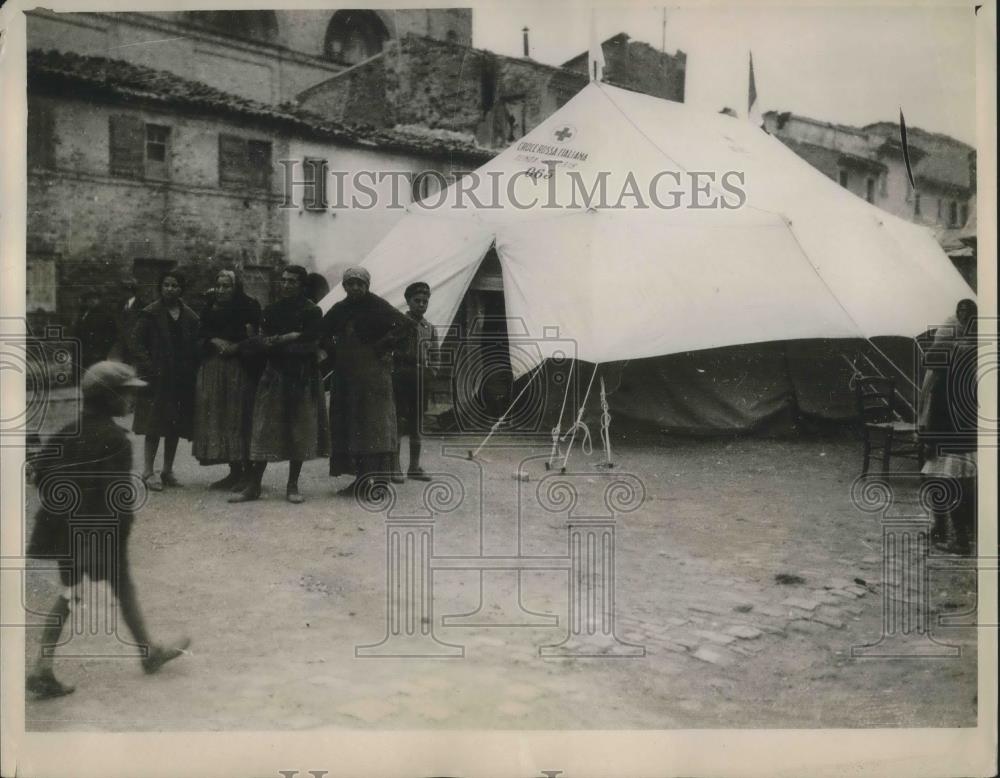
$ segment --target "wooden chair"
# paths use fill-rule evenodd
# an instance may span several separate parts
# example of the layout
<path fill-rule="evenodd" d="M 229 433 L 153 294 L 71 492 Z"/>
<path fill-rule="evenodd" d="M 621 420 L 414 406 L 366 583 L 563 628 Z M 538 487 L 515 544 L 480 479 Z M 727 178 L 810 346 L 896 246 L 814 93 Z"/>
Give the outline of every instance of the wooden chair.
<path fill-rule="evenodd" d="M 923 467 L 923 450 L 918 437 L 916 424 L 901 420 L 896 411 L 897 398 L 894 378 L 881 376 L 857 376 L 854 380 L 856 404 L 863 440 L 863 476 L 869 473 L 873 452 L 881 456 L 882 472 L 889 473 L 891 457 L 913 458 L 919 468 Z"/>

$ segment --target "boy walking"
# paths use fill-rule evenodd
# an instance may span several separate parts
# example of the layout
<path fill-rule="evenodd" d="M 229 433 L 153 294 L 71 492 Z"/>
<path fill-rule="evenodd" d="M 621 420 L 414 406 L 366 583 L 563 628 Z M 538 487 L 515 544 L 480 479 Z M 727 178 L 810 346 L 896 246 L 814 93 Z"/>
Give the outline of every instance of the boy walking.
<path fill-rule="evenodd" d="M 26 682 L 26 690 L 43 699 L 70 694 L 75 688 L 61 683 L 53 674 L 53 653 L 70 611 L 71 587 L 79 583 L 84 574 L 93 581 L 106 580 L 116 596 L 121 613 L 137 645 L 143 650 L 142 667 L 146 673 L 154 673 L 165 663 L 181 655 L 191 642 L 185 638 L 169 646 L 152 643 L 140 610 L 128 560 L 128 539 L 135 516 L 126 496 L 134 477 L 131 445 L 126 433 L 113 419 L 130 413 L 135 389 L 146 385 L 129 365 L 106 360 L 93 365 L 82 377 L 83 410 L 79 434 L 67 438 L 60 458 L 38 464 L 36 477 L 41 503 L 26 553 L 30 559 L 58 559 L 60 579 L 65 591 L 56 598 L 50 613 L 51 621 L 44 627 L 40 655 Z M 77 499 L 64 499 L 71 492 Z"/>

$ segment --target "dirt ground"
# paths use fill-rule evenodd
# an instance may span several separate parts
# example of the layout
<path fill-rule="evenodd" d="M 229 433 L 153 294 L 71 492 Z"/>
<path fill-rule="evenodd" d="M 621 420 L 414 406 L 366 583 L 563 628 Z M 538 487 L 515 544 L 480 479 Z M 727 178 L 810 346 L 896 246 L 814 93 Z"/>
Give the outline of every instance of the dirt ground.
<path fill-rule="evenodd" d="M 379 643 L 387 634 L 387 553 L 385 512 L 373 512 L 333 493 L 347 481 L 327 477 L 325 460 L 306 463 L 301 484 L 307 503 L 294 507 L 283 500 L 285 465 L 269 466 L 262 501 L 237 507 L 204 487 L 225 469 L 200 468 L 182 442 L 176 471 L 185 487 L 152 494 L 140 513 L 129 545 L 142 608 L 157 639 L 191 636 L 192 650 L 154 676 L 144 677 L 124 626 L 106 630 L 108 607 L 96 598 L 78 613 L 101 634 L 76 634 L 57 650 L 56 674 L 78 690 L 64 699 L 27 702 L 28 730 L 196 730 L 346 728 L 616 729 L 976 726 L 976 649 L 974 628 L 932 626 L 937 641 L 960 648 L 960 656 L 908 658 L 852 657 L 852 647 L 876 643 L 883 631 L 883 601 L 896 608 L 909 597 L 883 575 L 881 518 L 853 506 L 850 489 L 859 469 L 859 444 L 847 434 L 806 440 L 617 438 L 612 475 L 592 466 L 602 457 L 575 452 L 565 479 L 575 489 L 574 521 L 608 515 L 603 496 L 612 480 L 643 485 L 640 506 L 615 516 L 615 633 L 622 643 L 643 646 L 644 655 L 541 658 L 538 648 L 563 642 L 568 630 L 567 570 L 435 570 L 432 634 L 438 643 L 464 646 L 464 656 L 452 658 L 356 657 L 356 647 Z M 440 512 L 433 517 L 433 555 L 443 557 L 566 556 L 569 506 L 547 491 L 544 446 L 524 439 L 485 450 L 478 462 L 463 457 L 476 440 L 427 440 L 425 468 L 439 476 Z M 975 606 L 972 574 L 937 571 L 930 574 L 931 615 L 960 613 Z M 54 572 L 35 568 L 26 576 L 25 601 L 34 614 L 44 613 L 59 590 Z M 400 486 L 391 519 L 424 516 L 425 483 Z M 29 629 L 26 648 L 29 664 L 37 653 L 39 629 Z M 465 613 L 475 625 L 442 624 L 442 617 Z M 29 486 L 28 526 L 38 501 Z M 513 477 L 521 466 L 528 480 Z"/>

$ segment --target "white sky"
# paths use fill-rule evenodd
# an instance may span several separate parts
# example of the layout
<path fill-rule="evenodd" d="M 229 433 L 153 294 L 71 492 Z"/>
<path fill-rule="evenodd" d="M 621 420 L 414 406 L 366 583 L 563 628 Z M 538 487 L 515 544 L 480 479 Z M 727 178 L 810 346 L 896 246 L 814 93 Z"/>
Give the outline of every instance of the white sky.
<path fill-rule="evenodd" d="M 753 50 L 756 83 L 761 110 L 788 110 L 818 119 L 856 125 L 882 120 L 897 121 L 902 106 L 908 125 L 948 134 L 975 146 L 975 53 L 974 20 L 971 3 L 967 6 L 910 8 L 793 7 L 733 6 L 667 9 L 666 50 L 687 52 L 686 102 L 713 111 L 729 105 L 745 115 L 747 96 L 748 51 Z M 557 65 L 589 48 L 590 12 L 585 6 L 552 1 L 530 5 L 508 4 L 475 7 L 473 29 L 474 46 L 513 56 L 522 56 L 522 26 L 530 27 L 531 56 L 538 61 Z M 634 3 L 598 7 L 595 24 L 600 41 L 622 31 L 659 48 L 662 40 L 663 7 Z"/>

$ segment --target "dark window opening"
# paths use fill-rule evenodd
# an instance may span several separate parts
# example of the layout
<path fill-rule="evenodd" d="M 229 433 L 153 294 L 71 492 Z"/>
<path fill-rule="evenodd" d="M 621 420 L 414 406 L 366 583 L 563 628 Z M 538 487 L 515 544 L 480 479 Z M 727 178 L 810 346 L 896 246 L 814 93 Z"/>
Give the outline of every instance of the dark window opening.
<path fill-rule="evenodd" d="M 848 187 L 849 181 L 849 176 L 848 171 L 840 170 L 839 173 L 839 182 L 842 187 Z"/>
<path fill-rule="evenodd" d="M 869 177 L 866 181 L 866 200 L 870 203 L 874 203 L 875 197 L 875 180 Z"/>
<path fill-rule="evenodd" d="M 146 124 L 145 160 L 146 178 L 165 179 L 169 177 L 169 152 L 170 128 L 165 126 L 153 124 Z"/>
<path fill-rule="evenodd" d="M 327 195 L 327 183 L 328 163 L 326 159 L 306 158 L 304 162 L 304 180 L 307 185 L 304 190 L 305 194 L 304 206 L 308 210 L 325 210 L 328 204 Z"/>
<path fill-rule="evenodd" d="M 270 189 L 272 167 L 272 147 L 270 142 L 249 139 L 223 134 L 219 135 L 219 180 L 221 186 L 235 188 Z"/>
<path fill-rule="evenodd" d="M 376 12 L 363 10 L 341 10 L 333 15 L 327 29 L 325 44 L 325 55 L 331 60 L 349 65 L 356 64 L 381 52 L 390 35 Z"/>

